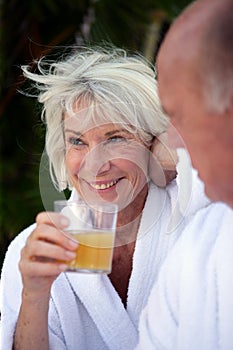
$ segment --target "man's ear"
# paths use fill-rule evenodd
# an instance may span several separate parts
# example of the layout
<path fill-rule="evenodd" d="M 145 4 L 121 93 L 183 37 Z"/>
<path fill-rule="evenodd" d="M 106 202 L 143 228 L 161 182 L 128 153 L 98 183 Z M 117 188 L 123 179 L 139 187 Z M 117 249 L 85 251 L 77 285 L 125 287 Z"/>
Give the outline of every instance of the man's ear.
<path fill-rule="evenodd" d="M 169 184 L 172 180 L 176 178 L 177 173 L 176 168 L 178 161 L 178 156 L 176 150 L 172 149 L 167 146 L 167 133 L 162 133 L 158 138 L 154 138 L 151 147 L 150 151 L 149 172 L 149 177 L 156 185 L 160 187 L 164 187 Z"/>

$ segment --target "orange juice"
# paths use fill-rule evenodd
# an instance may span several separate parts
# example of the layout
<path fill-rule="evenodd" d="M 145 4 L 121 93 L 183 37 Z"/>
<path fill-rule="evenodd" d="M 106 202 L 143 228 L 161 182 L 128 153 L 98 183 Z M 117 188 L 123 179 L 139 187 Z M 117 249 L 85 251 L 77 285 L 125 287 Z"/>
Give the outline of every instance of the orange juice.
<path fill-rule="evenodd" d="M 68 231 L 79 243 L 77 250 L 76 258 L 69 262 L 68 267 L 68 271 L 93 272 L 100 272 L 109 273 L 111 270 L 113 247 L 114 249 L 114 232 L 110 231 L 92 230 L 87 231 L 85 230 L 76 230 L 74 231 Z"/>

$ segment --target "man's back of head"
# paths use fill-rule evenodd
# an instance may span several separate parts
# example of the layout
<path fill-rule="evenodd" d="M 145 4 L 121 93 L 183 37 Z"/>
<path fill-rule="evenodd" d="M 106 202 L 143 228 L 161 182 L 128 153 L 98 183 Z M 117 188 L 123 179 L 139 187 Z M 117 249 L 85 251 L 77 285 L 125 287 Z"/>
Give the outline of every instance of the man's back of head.
<path fill-rule="evenodd" d="M 193 3 L 174 21 L 163 42 L 158 54 L 158 83 L 160 96 L 163 106 L 177 130 L 183 137 L 191 156 L 193 164 L 198 170 L 201 178 L 205 182 L 207 194 L 214 200 L 222 200 L 229 204 L 233 207 L 233 187 L 232 183 L 233 177 L 233 0 L 198 0 Z"/>

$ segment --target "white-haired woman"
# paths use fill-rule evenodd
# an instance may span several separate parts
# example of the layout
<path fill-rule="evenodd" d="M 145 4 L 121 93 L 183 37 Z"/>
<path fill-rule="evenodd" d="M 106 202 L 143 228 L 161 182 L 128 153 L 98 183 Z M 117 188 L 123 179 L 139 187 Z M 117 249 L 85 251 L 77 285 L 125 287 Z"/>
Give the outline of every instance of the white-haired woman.
<path fill-rule="evenodd" d="M 173 184 L 165 188 L 159 188 L 150 181 L 149 170 L 150 149 L 153 141 L 166 130 L 167 120 L 160 108 L 154 71 L 140 56 L 128 56 L 122 49 L 102 50 L 76 49 L 67 57 L 55 62 L 39 60 L 37 72 L 32 73 L 28 67 L 23 67 L 24 76 L 35 82 L 39 92 L 38 99 L 43 105 L 42 115 L 47 127 L 46 148 L 50 162 L 51 175 L 56 187 L 61 191 L 68 186 L 72 191 L 72 198 L 79 196 L 89 201 L 101 198 L 105 201 L 118 203 L 119 208 L 116 238 L 117 245 L 114 249 L 112 271 L 109 275 L 89 275 L 66 272 L 67 264 L 58 262 L 73 259 L 77 245 L 61 233 L 68 223 L 61 214 L 44 212 L 37 215 L 36 222 L 17 236 L 10 246 L 5 259 L 2 275 L 2 343 L 6 349 L 87 349 L 133 349 L 137 343 L 139 316 L 146 303 L 162 262 L 182 231 L 182 223 L 172 234 L 167 235 L 173 207 L 172 193 L 177 185 Z M 161 179 L 158 166 L 155 178 Z"/>

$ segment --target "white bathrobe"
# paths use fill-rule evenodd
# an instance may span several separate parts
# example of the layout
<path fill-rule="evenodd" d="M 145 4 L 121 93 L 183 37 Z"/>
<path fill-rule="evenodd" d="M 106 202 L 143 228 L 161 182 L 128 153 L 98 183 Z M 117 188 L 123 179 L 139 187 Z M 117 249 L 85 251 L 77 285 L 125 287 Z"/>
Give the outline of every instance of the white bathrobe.
<path fill-rule="evenodd" d="M 161 269 L 156 283 L 149 298 L 148 304 L 144 310 L 140 322 L 140 340 L 136 350 L 233 350 L 233 210 L 220 203 L 211 205 L 206 209 L 200 210 L 188 225 Z"/>
<path fill-rule="evenodd" d="M 140 226 L 133 259 L 133 267 L 128 289 L 127 308 L 125 309 L 117 293 L 111 283 L 107 275 L 87 275 L 79 273 L 61 273 L 52 286 L 49 310 L 49 329 L 50 349 L 59 350 L 67 349 L 72 350 L 102 350 L 106 349 L 119 350 L 129 350 L 134 349 L 138 341 L 138 329 L 139 317 L 146 304 L 153 285 L 157 278 L 161 265 L 182 232 L 183 228 L 194 213 L 190 213 L 184 218 L 179 212 L 177 202 L 177 187 L 175 181 L 165 189 L 160 189 L 151 184 L 149 192 L 142 215 Z M 20 252 L 28 236 L 33 231 L 34 225 L 25 230 L 16 237 L 9 247 L 2 270 L 1 287 L 1 310 L 2 314 L 1 327 L 1 350 L 11 349 L 13 337 L 21 302 L 22 283 L 20 273 L 18 269 L 18 262 L 20 258 Z M 205 199 L 200 206 L 207 205 Z"/>

